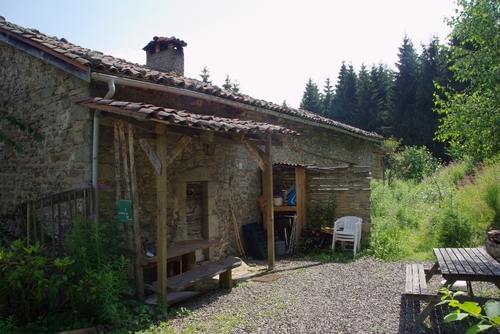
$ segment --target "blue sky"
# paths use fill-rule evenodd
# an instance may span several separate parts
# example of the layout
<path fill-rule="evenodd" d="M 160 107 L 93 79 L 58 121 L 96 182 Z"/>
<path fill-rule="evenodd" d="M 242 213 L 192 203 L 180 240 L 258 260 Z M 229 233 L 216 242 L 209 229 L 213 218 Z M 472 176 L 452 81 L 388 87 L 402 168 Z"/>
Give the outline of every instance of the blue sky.
<path fill-rule="evenodd" d="M 394 68 L 399 48 L 406 33 L 417 47 L 437 34 L 442 42 L 451 30 L 442 20 L 453 15 L 457 4 L 452 0 L 360 0 L 356 1 L 336 0 L 310 0 L 306 1 L 286 0 L 191 0 L 91 1 L 47 0 L 0 0 L 0 15 L 10 22 L 29 28 L 35 28 L 48 35 L 66 39 L 72 43 L 141 64 L 145 64 L 145 53 L 141 50 L 154 36 L 177 37 L 189 44 L 185 49 L 185 76 L 198 79 L 205 64 L 209 69 L 213 83 L 221 87 L 227 74 L 240 85 L 242 92 L 256 98 L 280 104 L 285 100 L 291 107 L 298 107 L 307 81 L 311 77 L 321 88 L 328 76 L 335 84 L 342 60 L 352 63 L 358 70 L 362 63 L 369 67 L 373 64 L 384 63 Z"/>

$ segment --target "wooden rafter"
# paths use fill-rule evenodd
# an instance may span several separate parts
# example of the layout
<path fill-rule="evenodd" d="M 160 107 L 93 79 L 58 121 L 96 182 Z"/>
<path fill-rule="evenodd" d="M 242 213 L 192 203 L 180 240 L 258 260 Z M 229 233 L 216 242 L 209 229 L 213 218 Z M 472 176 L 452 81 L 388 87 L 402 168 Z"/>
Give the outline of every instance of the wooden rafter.
<path fill-rule="evenodd" d="M 266 156 L 266 152 L 264 152 L 259 148 L 251 143 L 247 140 L 244 140 L 243 143 L 244 146 L 250 154 L 252 158 L 259 166 L 262 171 L 264 171 L 266 167 L 266 160 L 269 160 L 268 156 Z"/>

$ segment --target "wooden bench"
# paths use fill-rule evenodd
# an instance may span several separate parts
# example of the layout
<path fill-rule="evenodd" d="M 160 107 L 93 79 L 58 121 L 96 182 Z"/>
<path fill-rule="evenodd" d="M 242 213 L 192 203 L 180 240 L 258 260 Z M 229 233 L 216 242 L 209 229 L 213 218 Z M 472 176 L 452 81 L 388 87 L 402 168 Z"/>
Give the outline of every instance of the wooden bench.
<path fill-rule="evenodd" d="M 427 287 L 426 274 L 427 270 L 424 270 L 423 264 L 406 264 L 406 275 L 405 294 L 408 299 L 422 301 L 427 301 L 428 303 L 424 309 L 415 320 L 415 324 L 421 324 L 429 314 L 437 303 L 441 300 L 441 295 L 437 294 L 433 294 L 429 293 Z"/>
<path fill-rule="evenodd" d="M 217 261 L 208 263 L 197 267 L 193 269 L 178 275 L 167 278 L 167 291 L 172 292 L 181 291 L 202 281 L 210 279 L 216 275 L 219 275 L 219 284 L 220 288 L 232 289 L 232 270 L 242 264 L 241 258 L 229 257 Z"/>

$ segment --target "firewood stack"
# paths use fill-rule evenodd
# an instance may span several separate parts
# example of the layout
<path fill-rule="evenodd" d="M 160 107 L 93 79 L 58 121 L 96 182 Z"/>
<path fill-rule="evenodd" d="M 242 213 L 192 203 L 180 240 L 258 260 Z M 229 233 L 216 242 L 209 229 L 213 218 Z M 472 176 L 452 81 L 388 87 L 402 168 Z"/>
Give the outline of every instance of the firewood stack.
<path fill-rule="evenodd" d="M 487 232 L 486 247 L 486 251 L 495 259 L 499 262 L 500 262 L 500 230 L 492 230 Z"/>
<path fill-rule="evenodd" d="M 332 241 L 332 235 L 323 232 L 318 228 L 307 227 L 309 228 L 302 229 L 300 240 L 300 248 L 301 252 L 324 251 L 330 250 Z"/>

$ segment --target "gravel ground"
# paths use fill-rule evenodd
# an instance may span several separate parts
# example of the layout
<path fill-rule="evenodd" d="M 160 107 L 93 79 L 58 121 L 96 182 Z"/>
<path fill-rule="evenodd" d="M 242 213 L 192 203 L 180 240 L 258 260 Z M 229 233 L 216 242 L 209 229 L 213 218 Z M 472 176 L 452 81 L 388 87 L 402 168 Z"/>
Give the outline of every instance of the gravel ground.
<path fill-rule="evenodd" d="M 449 311 L 443 306 L 437 307 L 421 326 L 415 326 L 413 320 L 419 312 L 419 302 L 409 300 L 403 296 L 405 281 L 405 262 L 383 262 L 366 257 L 350 263 L 323 262 L 292 257 L 277 258 L 274 272 L 261 276 L 246 275 L 243 282 L 231 290 L 222 290 L 214 291 L 175 305 L 176 310 L 183 308 L 184 315 L 171 320 L 170 325 L 177 333 L 189 327 L 195 332 L 218 333 L 408 333 L 466 333 L 462 323 L 444 324 L 441 319 Z M 429 283 L 429 289 L 436 292 L 439 287 L 440 276 L 435 276 Z M 473 285 L 475 291 L 486 289 L 496 291 L 494 287 Z M 266 266 L 266 261 L 254 261 L 261 266 Z M 268 282 L 257 281 L 268 278 Z M 432 263 L 424 263 L 430 267 Z"/>

